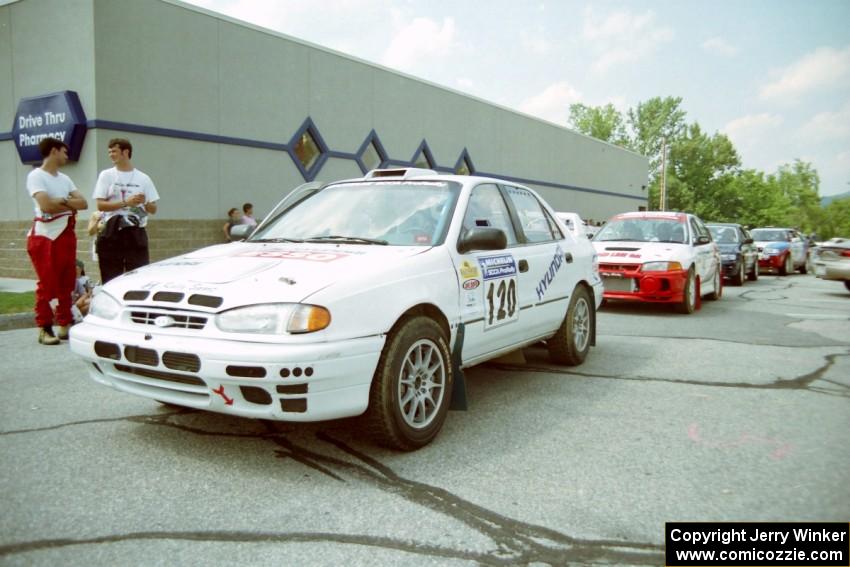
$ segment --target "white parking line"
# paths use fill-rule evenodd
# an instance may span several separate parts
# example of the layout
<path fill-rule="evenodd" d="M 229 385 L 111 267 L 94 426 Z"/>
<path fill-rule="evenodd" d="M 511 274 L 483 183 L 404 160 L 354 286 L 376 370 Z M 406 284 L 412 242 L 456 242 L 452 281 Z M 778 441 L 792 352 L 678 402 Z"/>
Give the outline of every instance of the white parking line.
<path fill-rule="evenodd" d="M 850 320 L 850 315 L 824 314 L 817 314 L 795 313 L 785 313 L 786 316 L 795 318 L 810 319 L 835 320 Z"/>

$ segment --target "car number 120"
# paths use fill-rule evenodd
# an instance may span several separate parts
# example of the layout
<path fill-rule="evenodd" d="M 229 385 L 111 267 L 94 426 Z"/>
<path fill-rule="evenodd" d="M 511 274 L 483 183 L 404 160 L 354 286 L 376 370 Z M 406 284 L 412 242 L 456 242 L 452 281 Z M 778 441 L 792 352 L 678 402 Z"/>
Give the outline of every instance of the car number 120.
<path fill-rule="evenodd" d="M 494 327 L 518 320 L 517 293 L 517 277 L 510 277 L 487 281 L 485 285 L 485 303 L 486 307 L 485 320 L 485 329 Z"/>

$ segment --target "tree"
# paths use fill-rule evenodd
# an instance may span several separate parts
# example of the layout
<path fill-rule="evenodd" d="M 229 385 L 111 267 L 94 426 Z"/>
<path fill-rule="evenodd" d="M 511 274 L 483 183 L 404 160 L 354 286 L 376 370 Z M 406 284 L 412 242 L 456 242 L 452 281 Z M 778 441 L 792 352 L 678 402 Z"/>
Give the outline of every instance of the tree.
<path fill-rule="evenodd" d="M 649 177 L 651 181 L 655 181 L 660 171 L 662 140 L 666 139 L 669 146 L 685 132 L 685 122 L 686 112 L 680 108 L 682 97 L 654 97 L 644 102 L 638 103 L 637 107 L 628 111 L 627 123 L 631 134 L 631 149 L 649 158 Z"/>
<path fill-rule="evenodd" d="M 569 121 L 572 128 L 579 132 L 600 140 L 625 147 L 629 147 L 629 140 L 626 131 L 623 115 L 610 103 L 602 107 L 592 107 L 579 103 L 570 105 Z"/>

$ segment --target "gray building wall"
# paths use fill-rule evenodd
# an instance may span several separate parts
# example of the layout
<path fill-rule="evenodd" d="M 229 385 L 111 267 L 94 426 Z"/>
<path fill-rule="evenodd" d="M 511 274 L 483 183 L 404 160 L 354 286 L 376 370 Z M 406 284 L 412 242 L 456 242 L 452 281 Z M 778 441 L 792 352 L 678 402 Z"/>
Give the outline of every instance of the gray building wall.
<path fill-rule="evenodd" d="M 224 222 L 226 209 L 250 200 L 261 216 L 285 194 L 305 179 L 286 150 L 297 131 L 309 117 L 332 155 L 314 177 L 326 181 L 362 175 L 354 155 L 374 129 L 391 163 L 406 163 L 425 139 L 440 169 L 452 169 L 465 149 L 476 172 L 509 178 L 533 186 L 559 210 L 573 210 L 596 220 L 646 204 L 647 160 L 641 156 L 519 113 L 297 40 L 169 0 L 22 0 L 0 6 L 0 136 L 10 133 L 19 99 L 64 90 L 77 91 L 90 126 L 79 162 L 64 168 L 85 195 L 90 196 L 98 171 L 110 166 L 105 145 L 110 137 L 127 137 L 134 143 L 134 164 L 152 177 L 162 197 L 156 220 Z M 29 167 L 20 163 L 12 140 L 0 141 L 0 199 L 13 205 L 0 209 L 0 221 L 15 221 L 15 227 L 31 218 L 32 204 L 23 187 Z"/>

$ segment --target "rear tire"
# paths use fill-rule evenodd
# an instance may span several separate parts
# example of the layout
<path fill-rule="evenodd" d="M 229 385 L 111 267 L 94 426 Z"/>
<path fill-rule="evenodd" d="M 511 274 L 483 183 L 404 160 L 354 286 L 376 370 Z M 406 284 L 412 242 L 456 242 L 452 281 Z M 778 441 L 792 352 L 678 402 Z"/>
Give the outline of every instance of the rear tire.
<path fill-rule="evenodd" d="M 683 301 L 676 306 L 677 311 L 683 314 L 691 314 L 695 311 L 697 302 L 696 297 L 696 282 L 693 268 L 689 270 L 686 280 L 685 287 L 683 291 Z"/>
<path fill-rule="evenodd" d="M 393 449 L 408 451 L 420 448 L 431 442 L 438 434 L 444 423 L 450 403 L 453 384 L 451 357 L 446 338 L 440 326 L 432 319 L 422 316 L 416 316 L 401 323 L 389 336 L 377 366 L 370 390 L 369 406 L 364 416 L 367 432 L 378 443 Z"/>
<path fill-rule="evenodd" d="M 559 365 L 576 366 L 582 364 L 585 360 L 589 351 L 594 329 L 593 330 L 594 319 L 592 311 L 595 303 L 591 300 L 590 294 L 584 286 L 579 285 L 575 289 L 565 317 L 555 335 L 547 341 L 551 360 Z"/>

